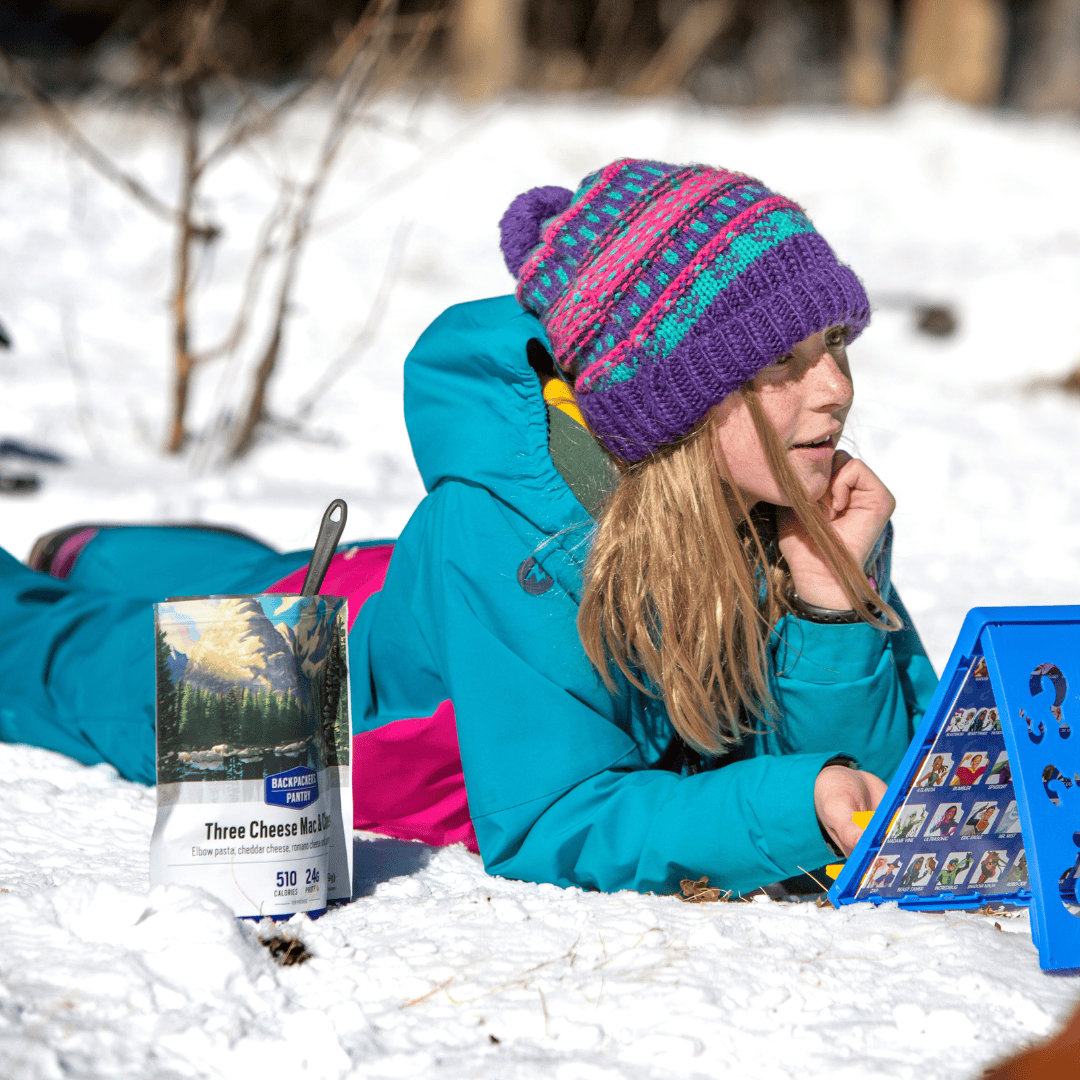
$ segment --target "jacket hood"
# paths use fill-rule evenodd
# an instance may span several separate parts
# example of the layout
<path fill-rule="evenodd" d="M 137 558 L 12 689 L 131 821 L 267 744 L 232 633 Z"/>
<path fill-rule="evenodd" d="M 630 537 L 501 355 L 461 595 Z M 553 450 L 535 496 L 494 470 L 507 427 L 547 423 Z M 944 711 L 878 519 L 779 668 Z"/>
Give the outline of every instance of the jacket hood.
<path fill-rule="evenodd" d="M 482 486 L 549 535 L 591 519 L 553 465 L 548 446 L 548 417 L 539 379 L 527 360 L 527 342 L 534 337 L 551 350 L 540 321 L 520 307 L 512 295 L 456 305 L 439 316 L 421 336 L 404 363 L 405 418 L 415 459 L 428 492 L 448 479 Z"/>

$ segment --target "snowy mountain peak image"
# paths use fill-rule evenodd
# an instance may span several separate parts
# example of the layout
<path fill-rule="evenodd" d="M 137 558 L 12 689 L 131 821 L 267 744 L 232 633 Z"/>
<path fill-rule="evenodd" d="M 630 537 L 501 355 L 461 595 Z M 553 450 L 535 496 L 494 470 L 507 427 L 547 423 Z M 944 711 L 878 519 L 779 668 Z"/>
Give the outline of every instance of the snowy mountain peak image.
<path fill-rule="evenodd" d="M 157 663 L 156 727 L 159 783 L 260 778 L 304 763 L 313 768 L 348 763 L 349 721 L 345 601 L 335 598 L 267 594 L 259 596 L 197 597 L 167 601 L 156 605 Z"/>
<path fill-rule="evenodd" d="M 292 626 L 284 622 L 273 623 L 275 631 L 281 634 L 286 641 L 290 650 L 295 653 L 296 647 L 296 635 Z"/>
<path fill-rule="evenodd" d="M 281 633 L 265 614 L 256 598 L 227 598 L 206 603 L 208 619 L 200 622 L 201 635 L 187 648 L 188 662 L 181 676 L 183 682 L 201 689 L 221 693 L 233 687 L 296 694 L 298 690 L 298 674 L 290 635 Z M 174 642 L 170 642 L 174 652 L 179 652 Z"/>
<path fill-rule="evenodd" d="M 168 671 L 174 680 L 178 680 L 183 674 L 189 662 L 189 657 L 184 653 L 176 649 L 172 649 L 167 660 Z"/>

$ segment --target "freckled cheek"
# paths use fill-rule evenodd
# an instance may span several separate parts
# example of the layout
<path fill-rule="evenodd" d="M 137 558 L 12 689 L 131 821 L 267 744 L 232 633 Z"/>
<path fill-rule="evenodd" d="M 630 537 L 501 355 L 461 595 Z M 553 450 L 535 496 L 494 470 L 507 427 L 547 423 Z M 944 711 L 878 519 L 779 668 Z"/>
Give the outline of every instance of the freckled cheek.
<path fill-rule="evenodd" d="M 724 457 L 733 476 L 746 471 L 759 449 L 757 445 L 756 433 L 748 432 L 744 424 L 739 423 L 740 418 L 732 418 L 721 431 L 716 444 L 716 452 Z"/>

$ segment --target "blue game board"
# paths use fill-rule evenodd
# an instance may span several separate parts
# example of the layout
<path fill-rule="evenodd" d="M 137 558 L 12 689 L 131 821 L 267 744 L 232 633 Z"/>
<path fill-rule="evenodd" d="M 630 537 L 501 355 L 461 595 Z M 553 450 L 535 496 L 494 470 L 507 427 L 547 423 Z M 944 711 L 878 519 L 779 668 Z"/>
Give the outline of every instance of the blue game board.
<path fill-rule="evenodd" d="M 979 907 L 990 902 L 1030 905 L 1033 935 L 1044 969 L 1080 968 L 1080 909 L 1076 895 L 1080 858 L 1080 732 L 1074 737 L 1070 720 L 1080 719 L 1080 695 L 1068 687 L 1080 687 L 1080 607 L 976 609 L 969 614 L 932 702 L 887 793 L 829 894 L 834 903 L 897 901 L 903 907 L 934 909 Z"/>

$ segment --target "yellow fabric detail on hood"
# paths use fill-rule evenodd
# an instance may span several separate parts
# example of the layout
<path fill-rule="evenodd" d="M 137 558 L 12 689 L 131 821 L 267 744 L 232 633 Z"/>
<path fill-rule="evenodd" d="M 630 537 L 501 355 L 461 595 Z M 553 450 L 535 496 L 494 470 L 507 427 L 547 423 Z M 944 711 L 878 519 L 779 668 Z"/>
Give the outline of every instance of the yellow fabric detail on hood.
<path fill-rule="evenodd" d="M 543 397 L 546 403 L 555 407 L 582 426 L 586 426 L 581 412 L 569 387 L 558 378 L 550 378 L 543 388 Z"/>

